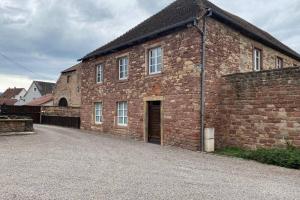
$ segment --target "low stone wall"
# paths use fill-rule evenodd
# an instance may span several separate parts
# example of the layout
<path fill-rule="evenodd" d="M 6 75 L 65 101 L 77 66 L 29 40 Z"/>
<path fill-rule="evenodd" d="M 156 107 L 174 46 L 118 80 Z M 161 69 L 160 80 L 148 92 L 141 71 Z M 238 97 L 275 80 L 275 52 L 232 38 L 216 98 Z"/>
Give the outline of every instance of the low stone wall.
<path fill-rule="evenodd" d="M 41 114 L 45 116 L 52 116 L 69 117 L 80 117 L 80 107 L 42 107 L 41 110 Z"/>
<path fill-rule="evenodd" d="M 236 146 L 249 148 L 253 149 L 263 147 L 280 147 L 285 146 L 288 141 L 295 146 L 300 147 L 300 67 L 277 70 L 256 72 L 241 74 L 237 74 L 225 76 L 216 120 L 216 138 L 218 147 L 231 146 Z"/>
<path fill-rule="evenodd" d="M 33 120 L 31 119 L 0 119 L 0 135 L 4 134 L 2 133 L 19 132 L 33 132 Z"/>

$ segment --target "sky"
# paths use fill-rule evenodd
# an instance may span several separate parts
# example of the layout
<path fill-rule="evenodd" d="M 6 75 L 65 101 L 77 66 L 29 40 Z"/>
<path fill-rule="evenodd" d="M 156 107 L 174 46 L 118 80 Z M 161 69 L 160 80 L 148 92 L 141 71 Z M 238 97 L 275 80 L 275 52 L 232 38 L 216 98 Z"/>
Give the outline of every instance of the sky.
<path fill-rule="evenodd" d="M 77 59 L 82 57 L 91 51 L 105 44 L 124 33 L 163 8 L 174 1 L 172 0 L 83 0 L 0 0 L 0 93 L 9 87 L 23 87 L 27 89 L 33 80 L 41 80 L 55 82 L 59 76 L 61 71 L 77 63 Z M 250 1 L 246 0 L 210 0 L 215 4 L 228 11 L 241 17 L 267 31 L 284 43 L 300 53 L 300 0 L 254 0 Z"/>

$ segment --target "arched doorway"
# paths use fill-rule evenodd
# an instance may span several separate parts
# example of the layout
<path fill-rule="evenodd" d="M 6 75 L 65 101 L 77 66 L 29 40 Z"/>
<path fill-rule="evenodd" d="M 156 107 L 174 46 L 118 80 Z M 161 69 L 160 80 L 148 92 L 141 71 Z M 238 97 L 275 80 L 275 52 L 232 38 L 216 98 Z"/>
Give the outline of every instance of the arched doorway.
<path fill-rule="evenodd" d="M 68 107 L 68 103 L 66 99 L 67 98 L 61 98 L 59 101 L 59 107 Z"/>

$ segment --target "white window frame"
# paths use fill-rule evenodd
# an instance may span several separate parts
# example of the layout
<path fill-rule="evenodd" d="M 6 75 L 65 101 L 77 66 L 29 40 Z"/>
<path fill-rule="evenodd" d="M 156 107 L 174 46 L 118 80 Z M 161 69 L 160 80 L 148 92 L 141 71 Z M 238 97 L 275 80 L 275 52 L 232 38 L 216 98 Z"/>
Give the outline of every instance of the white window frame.
<path fill-rule="evenodd" d="M 127 56 L 125 57 L 119 58 L 119 80 L 124 80 L 128 79 L 128 63 L 129 61 Z M 123 72 L 123 78 L 121 75 Z"/>
<path fill-rule="evenodd" d="M 102 64 L 100 64 L 96 66 L 96 83 L 103 83 L 103 79 L 104 65 Z"/>
<path fill-rule="evenodd" d="M 149 48 L 148 55 L 148 70 L 150 75 L 157 74 L 161 73 L 162 69 L 163 51 L 162 47 L 158 47 L 150 49 Z"/>
<path fill-rule="evenodd" d="M 262 59 L 261 61 L 262 57 L 262 51 L 260 49 L 256 48 L 254 48 L 253 53 L 253 65 L 254 71 L 261 71 Z"/>
<path fill-rule="evenodd" d="M 102 124 L 103 122 L 103 106 L 102 102 L 96 102 L 94 106 L 95 114 L 95 123 L 98 124 Z"/>
<path fill-rule="evenodd" d="M 127 126 L 128 124 L 128 102 L 126 101 L 122 101 L 117 103 L 117 122 L 119 126 Z"/>
<path fill-rule="evenodd" d="M 282 69 L 283 67 L 283 58 L 277 56 L 276 59 L 276 68 L 278 69 Z"/>

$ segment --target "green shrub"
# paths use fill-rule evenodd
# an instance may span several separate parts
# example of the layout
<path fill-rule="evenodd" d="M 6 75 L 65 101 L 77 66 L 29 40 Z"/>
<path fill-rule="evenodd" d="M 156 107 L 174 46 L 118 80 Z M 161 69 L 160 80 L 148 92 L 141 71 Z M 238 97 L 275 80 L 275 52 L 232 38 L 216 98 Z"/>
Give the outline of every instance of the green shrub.
<path fill-rule="evenodd" d="M 230 156 L 238 157 L 246 159 L 253 160 L 263 163 L 280 166 L 283 167 L 296 169 L 300 169 L 300 149 L 293 148 L 281 149 L 266 149 L 250 150 L 246 150 L 238 148 L 226 148 L 216 152 L 218 153 L 218 154 Z"/>

